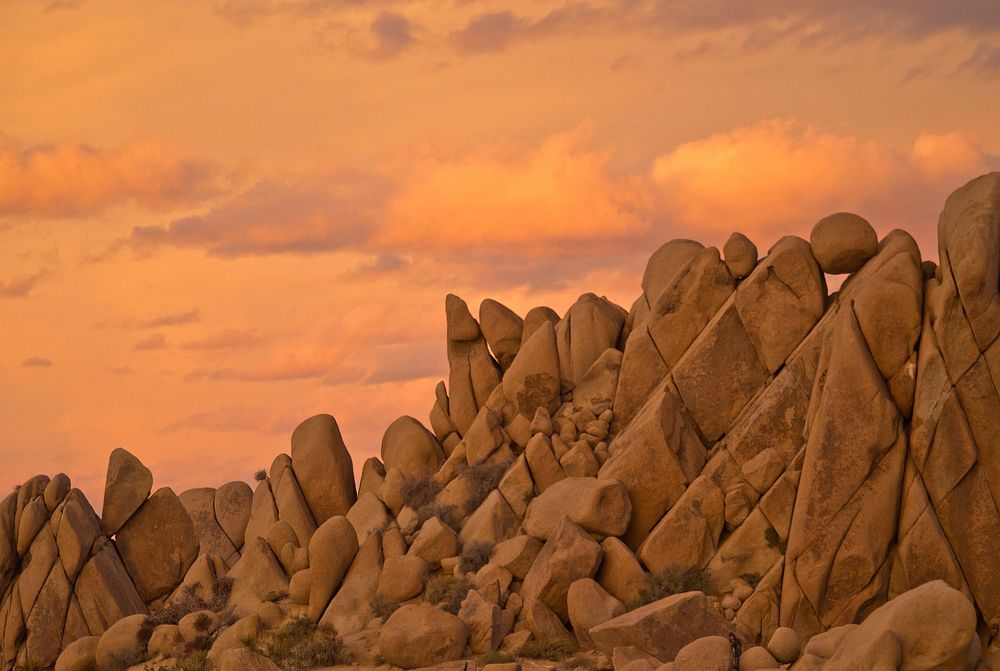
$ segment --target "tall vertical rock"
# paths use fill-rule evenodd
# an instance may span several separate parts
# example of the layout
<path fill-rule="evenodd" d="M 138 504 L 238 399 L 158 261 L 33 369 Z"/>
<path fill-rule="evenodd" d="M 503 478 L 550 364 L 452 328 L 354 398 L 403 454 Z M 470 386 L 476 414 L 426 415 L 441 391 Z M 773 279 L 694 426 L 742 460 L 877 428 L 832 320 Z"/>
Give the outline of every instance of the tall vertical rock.
<path fill-rule="evenodd" d="M 449 376 L 449 414 L 459 433 L 463 436 L 500 381 L 499 369 L 489 352 L 489 348 L 477 322 L 472 316 L 465 301 L 450 293 L 446 299 L 446 306 Z"/>
<path fill-rule="evenodd" d="M 292 468 L 298 485 L 316 524 L 321 524 L 332 516 L 345 515 L 356 500 L 357 496 L 351 456 L 344 443 L 336 420 L 331 415 L 321 414 L 305 420 L 294 430 L 291 440 Z"/>

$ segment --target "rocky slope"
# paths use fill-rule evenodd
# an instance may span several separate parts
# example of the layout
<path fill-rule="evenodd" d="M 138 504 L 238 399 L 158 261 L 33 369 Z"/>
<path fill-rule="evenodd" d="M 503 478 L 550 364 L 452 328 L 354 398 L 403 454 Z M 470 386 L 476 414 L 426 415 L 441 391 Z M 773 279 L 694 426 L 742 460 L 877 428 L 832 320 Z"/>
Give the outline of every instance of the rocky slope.
<path fill-rule="evenodd" d="M 457 660 L 516 664 L 515 659 L 567 658 L 566 668 L 662 669 L 1000 669 L 1000 172 L 962 186 L 947 200 L 939 222 L 939 266 L 923 260 L 913 238 L 897 229 L 880 240 L 862 218 L 841 212 L 818 222 L 809 240 L 784 237 L 763 256 L 739 233 L 720 250 L 682 239 L 666 243 L 650 257 L 639 296 L 628 311 L 595 294 L 584 294 L 562 317 L 543 306 L 522 317 L 495 301 L 483 301 L 477 320 L 458 296 L 446 298 L 449 381 L 437 388 L 427 427 L 407 416 L 392 422 L 356 486 L 352 462 L 333 417 L 324 414 L 304 421 L 252 490 L 242 481 L 180 493 L 152 488 L 151 472 L 124 449 L 111 454 L 101 517 L 65 475 L 31 477 L 0 504 L 0 667 L 71 670 L 145 668 L 297 669 L 348 661 L 413 668 Z M 828 295 L 825 274 L 848 274 L 839 291 Z"/>

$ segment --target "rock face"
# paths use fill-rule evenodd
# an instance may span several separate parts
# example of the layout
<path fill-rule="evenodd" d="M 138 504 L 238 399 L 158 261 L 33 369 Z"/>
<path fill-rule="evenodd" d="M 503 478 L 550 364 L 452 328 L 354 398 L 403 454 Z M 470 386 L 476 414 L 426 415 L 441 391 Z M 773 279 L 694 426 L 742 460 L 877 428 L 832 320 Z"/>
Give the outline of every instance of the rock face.
<path fill-rule="evenodd" d="M 367 458 L 356 487 L 352 461 L 333 416 L 317 414 L 294 429 L 290 454 L 279 454 L 251 488 L 239 481 L 181 492 L 152 488 L 152 473 L 124 449 L 111 453 L 101 517 L 65 474 L 32 476 L 0 501 L 0 671 L 33 666 L 66 671 L 162 662 L 206 628 L 216 637 L 209 656 L 221 668 L 277 668 L 265 653 L 239 647 L 241 635 L 266 639 L 294 613 L 339 632 L 348 662 L 375 666 L 375 653 L 403 669 L 450 663 L 464 671 L 468 658 L 494 652 L 553 655 L 580 648 L 582 660 L 638 671 L 700 669 L 991 669 L 1000 657 L 1000 204 L 1000 172 L 975 179 L 949 196 L 939 222 L 939 266 L 924 260 L 909 234 L 893 230 L 879 242 L 872 227 L 857 215 L 835 214 L 817 224 L 809 241 L 787 235 L 760 256 L 750 239 L 735 233 L 721 251 L 686 239 L 664 243 L 649 259 L 638 296 L 627 311 L 594 293 L 584 293 L 563 315 L 539 306 L 520 316 L 494 300 L 483 300 L 476 319 L 456 295 L 445 299 L 449 376 L 434 390 L 429 429 L 405 415 L 386 428 L 379 456 Z M 151 626 L 177 609 L 194 611 L 179 623 Z M 850 274 L 829 296 L 824 274 Z"/>

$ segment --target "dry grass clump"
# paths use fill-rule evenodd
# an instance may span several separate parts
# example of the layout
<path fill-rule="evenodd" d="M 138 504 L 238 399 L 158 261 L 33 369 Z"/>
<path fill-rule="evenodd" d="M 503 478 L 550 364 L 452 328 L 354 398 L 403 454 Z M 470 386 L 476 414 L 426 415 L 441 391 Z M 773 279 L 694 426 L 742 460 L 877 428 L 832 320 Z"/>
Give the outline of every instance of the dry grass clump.
<path fill-rule="evenodd" d="M 459 570 L 463 575 L 471 572 L 473 573 L 477 572 L 489 562 L 495 544 L 483 541 L 472 541 L 463 546 L 459 562 Z"/>
<path fill-rule="evenodd" d="M 516 661 L 514 657 L 508 653 L 495 650 L 486 653 L 479 657 L 478 661 L 478 665 L 480 668 L 490 664 L 501 664 L 512 663 Z"/>
<path fill-rule="evenodd" d="M 334 628 L 328 625 L 318 625 L 307 617 L 300 617 L 291 620 L 272 634 L 263 644 L 256 637 L 248 636 L 241 640 L 242 644 L 249 649 L 268 658 L 284 671 L 305 671 L 316 667 L 331 666 L 345 663 L 344 646 L 342 640 Z"/>
<path fill-rule="evenodd" d="M 646 586 L 641 592 L 637 602 L 630 604 L 631 610 L 673 595 L 693 591 L 707 592 L 709 584 L 709 574 L 707 570 L 697 566 L 684 566 L 677 564 L 671 564 L 659 573 L 646 575 Z"/>
<path fill-rule="evenodd" d="M 452 506 L 438 503 L 433 503 L 424 506 L 416 510 L 418 521 L 418 528 L 432 517 L 437 517 L 441 522 L 457 531 L 461 521 L 461 516 L 458 510 Z"/>
<path fill-rule="evenodd" d="M 394 602 L 390 602 L 377 595 L 372 597 L 369 604 L 371 609 L 376 617 L 386 620 L 399 608 L 399 604 Z"/>
<path fill-rule="evenodd" d="M 427 474 L 420 476 L 408 477 L 405 481 L 402 488 L 401 493 L 404 503 L 415 511 L 431 504 L 440 490 L 432 475 Z"/>
<path fill-rule="evenodd" d="M 428 579 L 425 588 L 425 597 L 428 602 L 449 613 L 457 615 L 461 607 L 462 602 L 470 590 L 474 589 L 474 584 L 462 577 L 439 575 Z"/>
<path fill-rule="evenodd" d="M 519 652 L 520 656 L 532 659 L 543 659 L 553 661 L 561 661 L 566 659 L 572 655 L 576 650 L 576 646 L 570 641 L 564 638 L 546 637 L 539 639 L 531 639 L 524 644 Z"/>
<path fill-rule="evenodd" d="M 458 477 L 463 477 L 468 480 L 470 496 L 469 508 L 473 510 L 479 506 L 499 484 L 510 465 L 510 460 L 498 463 L 483 462 L 474 466 L 464 466 L 459 469 Z"/>

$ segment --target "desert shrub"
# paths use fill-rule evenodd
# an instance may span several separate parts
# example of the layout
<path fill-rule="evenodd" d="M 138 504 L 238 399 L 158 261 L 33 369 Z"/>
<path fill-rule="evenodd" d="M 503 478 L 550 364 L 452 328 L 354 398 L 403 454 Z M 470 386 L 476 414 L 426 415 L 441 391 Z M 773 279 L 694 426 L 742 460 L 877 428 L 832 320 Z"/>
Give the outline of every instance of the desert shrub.
<path fill-rule="evenodd" d="M 468 580 L 454 576 L 437 575 L 428 579 L 425 588 L 425 596 L 428 602 L 449 613 L 457 615 L 460 609 L 462 602 L 470 590 L 474 589 L 474 585 Z"/>
<path fill-rule="evenodd" d="M 267 479 L 267 471 L 264 469 L 258 469 L 254 474 L 254 481 L 261 482 Z"/>
<path fill-rule="evenodd" d="M 556 671 L 596 671 L 597 665 L 593 657 L 589 656 L 574 656 L 567 659 L 556 667 Z"/>
<path fill-rule="evenodd" d="M 432 475 L 427 475 L 408 477 L 404 483 L 401 492 L 402 497 L 405 504 L 415 510 L 419 509 L 432 504 L 440 489 L 434 479 Z"/>
<path fill-rule="evenodd" d="M 288 597 L 288 592 L 283 590 L 274 590 L 269 592 L 268 592 L 264 598 L 264 600 L 274 603 L 278 602 Z"/>
<path fill-rule="evenodd" d="M 709 575 L 707 570 L 697 566 L 683 566 L 676 563 L 668 566 L 659 573 L 646 575 L 646 586 L 642 589 L 638 602 L 630 605 L 633 609 L 676 594 L 694 591 L 706 592 L 709 584 Z"/>
<path fill-rule="evenodd" d="M 459 567 L 459 572 L 464 574 L 471 572 L 476 573 L 489 562 L 495 544 L 484 541 L 472 541 L 464 545 L 460 556 Z"/>
<path fill-rule="evenodd" d="M 15 666 L 13 671 L 45 671 L 45 667 L 38 661 L 29 658 L 24 662 Z"/>
<path fill-rule="evenodd" d="M 384 620 L 388 619 L 399 607 L 399 603 L 390 602 L 377 595 L 372 597 L 370 602 L 370 606 L 375 616 Z"/>
<path fill-rule="evenodd" d="M 459 469 L 458 476 L 466 478 L 469 486 L 470 500 L 469 505 L 471 510 L 477 508 L 499 484 L 510 465 L 510 460 L 498 463 L 492 462 L 485 462 L 472 466 L 464 466 Z"/>
<path fill-rule="evenodd" d="M 744 573 L 739 576 L 739 578 L 748 584 L 752 588 L 756 589 L 760 582 L 762 578 L 760 574 L 753 572 L 748 573 Z"/>
<path fill-rule="evenodd" d="M 184 655 L 175 662 L 172 666 L 147 664 L 143 666 L 144 671 L 209 671 L 214 667 L 207 655 L 207 650 L 197 650 Z"/>
<path fill-rule="evenodd" d="M 314 667 L 329 666 L 345 663 L 343 642 L 334 628 L 328 625 L 318 625 L 307 617 L 299 617 L 290 621 L 273 633 L 260 652 L 285 671 L 305 671 Z"/>
<path fill-rule="evenodd" d="M 520 656 L 532 659 L 543 659 L 553 661 L 563 661 L 575 652 L 575 647 L 572 642 L 564 638 L 545 637 L 540 639 L 531 639 L 523 645 L 519 652 Z"/>
<path fill-rule="evenodd" d="M 227 575 L 213 579 L 211 600 L 207 605 L 209 610 L 220 611 L 225 608 L 231 595 L 233 583 L 233 577 Z"/>
<path fill-rule="evenodd" d="M 775 549 L 782 554 L 785 554 L 787 549 L 787 542 L 782 540 L 776 530 L 772 527 L 768 526 L 764 533 L 764 537 L 769 547 Z"/>
<path fill-rule="evenodd" d="M 193 624 L 195 630 L 203 633 L 208 631 L 211 629 L 213 622 L 213 617 L 206 612 L 203 612 L 197 615 Z"/>
<path fill-rule="evenodd" d="M 478 658 L 478 664 L 480 668 L 489 664 L 503 664 L 515 662 L 516 660 L 513 656 L 507 653 L 496 650 L 485 653 L 485 654 Z"/>
<path fill-rule="evenodd" d="M 202 610 L 221 611 L 225 608 L 231 593 L 233 580 L 229 575 L 214 579 L 212 586 L 212 594 L 210 601 L 206 601 L 196 593 L 197 586 L 193 584 L 185 585 L 175 598 L 161 608 L 151 611 L 144 622 L 139 634 L 148 629 L 150 636 L 154 628 L 161 624 L 177 624 L 181 618 L 190 613 Z"/>
<path fill-rule="evenodd" d="M 461 520 L 460 512 L 451 505 L 431 503 L 416 510 L 418 521 L 418 527 L 421 526 L 432 517 L 436 517 L 443 523 L 453 529 L 457 529 Z"/>

